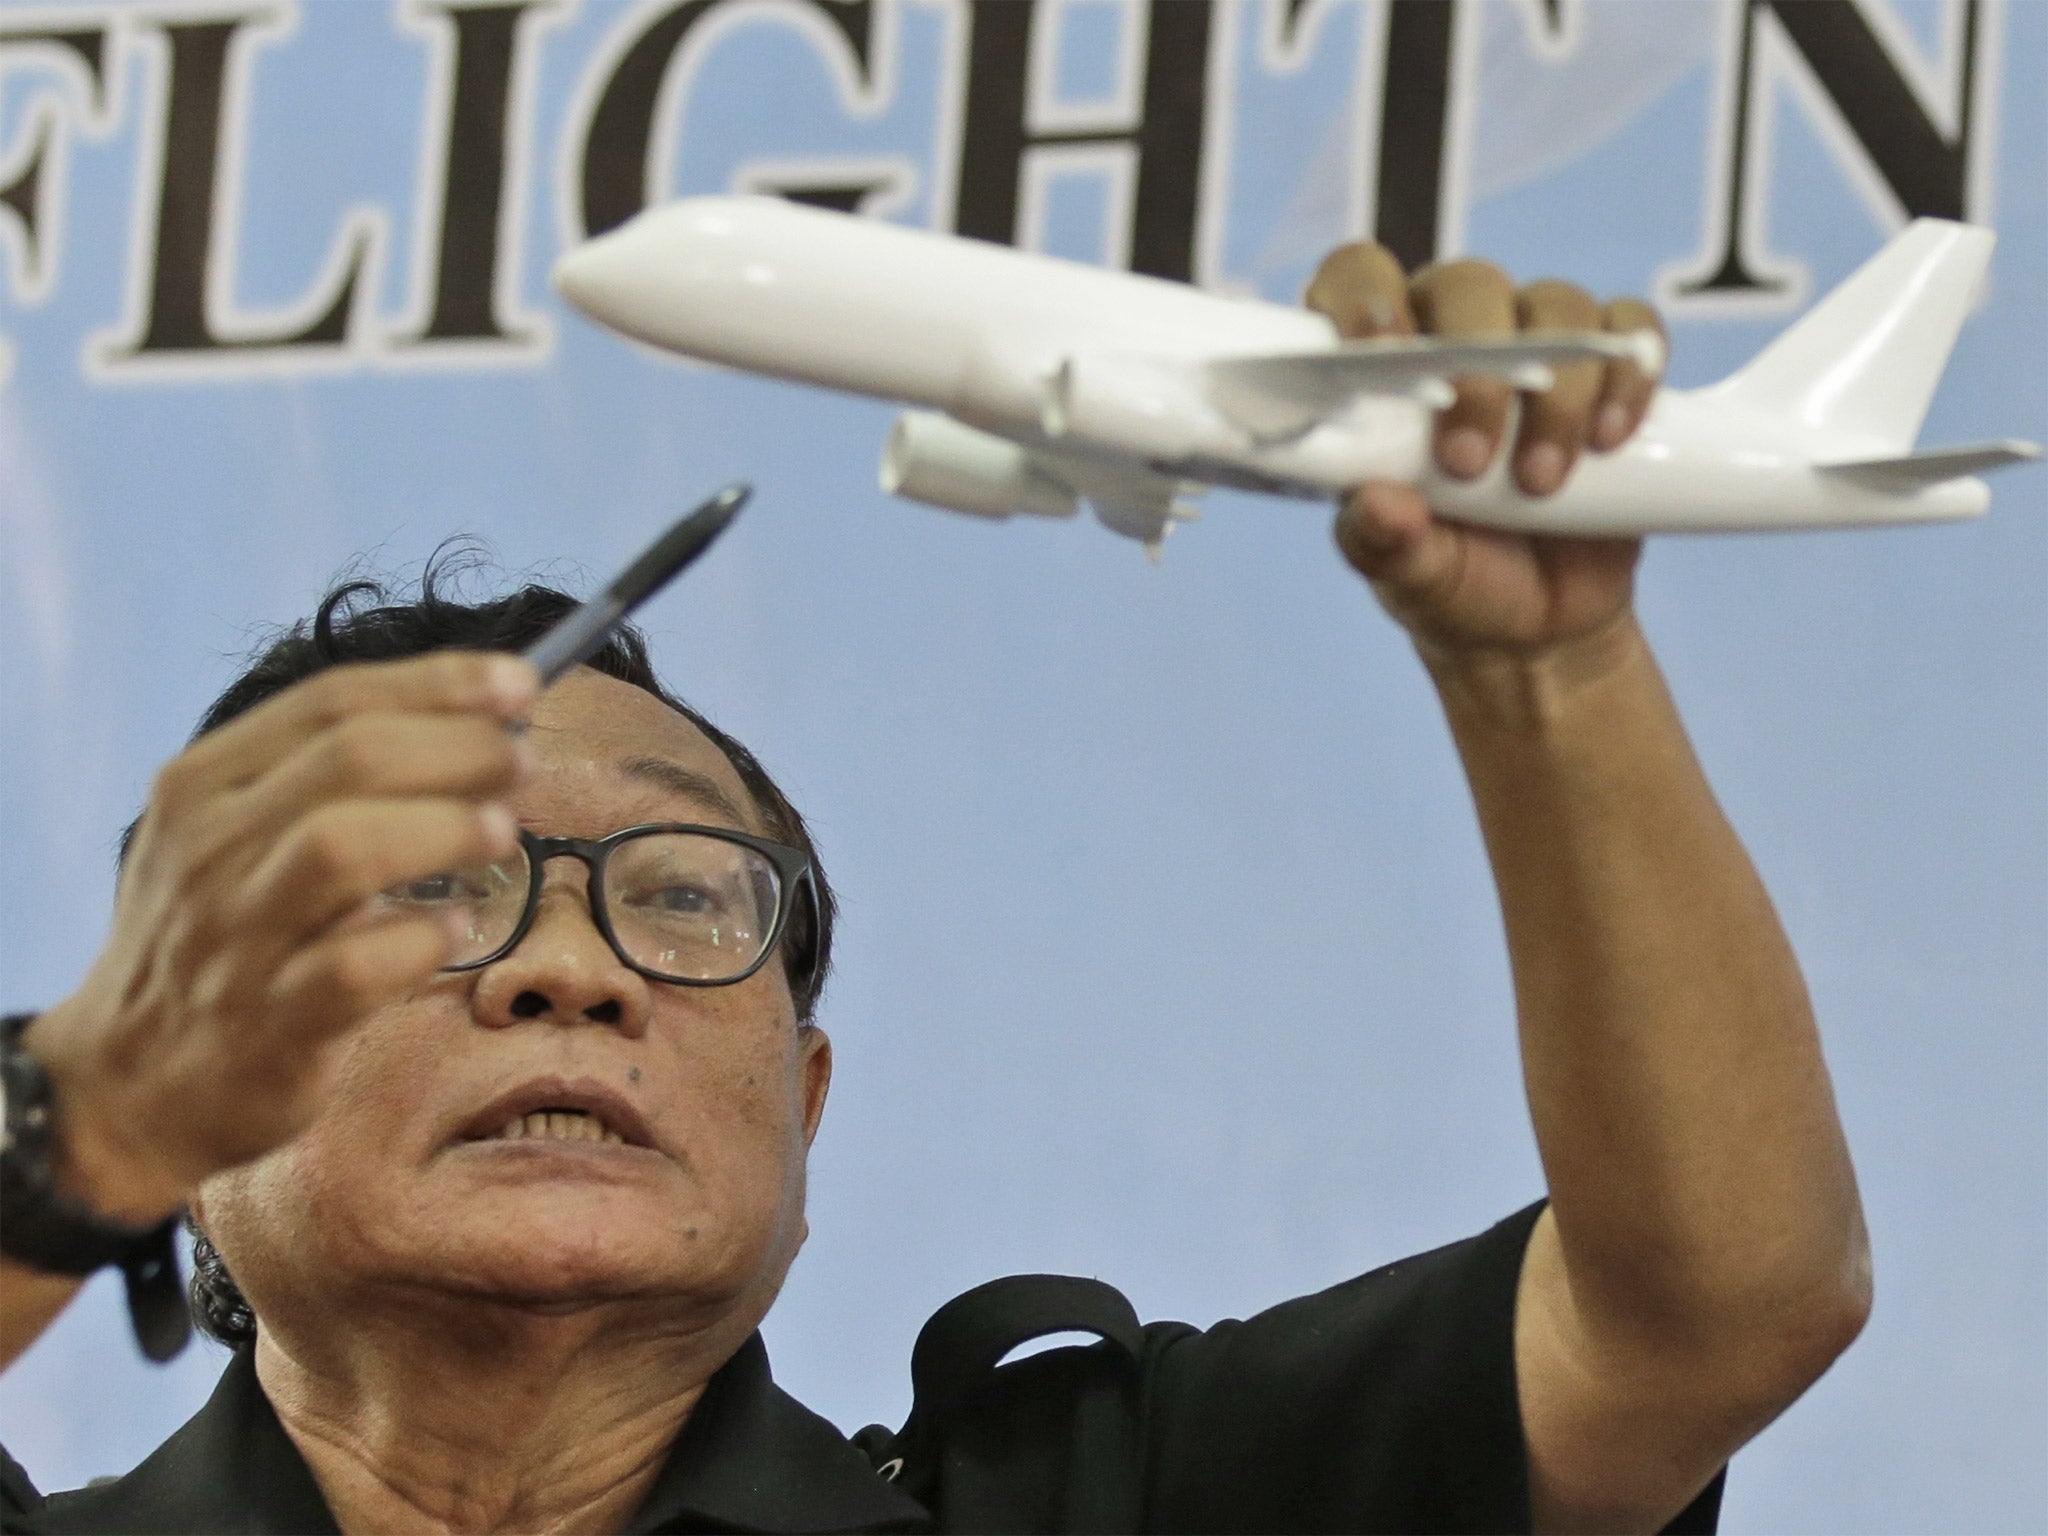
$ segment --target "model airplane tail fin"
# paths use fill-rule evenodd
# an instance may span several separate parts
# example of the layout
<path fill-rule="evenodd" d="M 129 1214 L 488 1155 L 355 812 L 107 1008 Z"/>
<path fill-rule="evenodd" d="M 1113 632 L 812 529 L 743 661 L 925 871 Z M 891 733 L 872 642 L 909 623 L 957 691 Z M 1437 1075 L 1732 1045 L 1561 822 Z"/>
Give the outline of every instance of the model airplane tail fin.
<path fill-rule="evenodd" d="M 1909 226 L 1743 368 L 1712 389 L 1715 394 L 1820 431 L 1838 431 L 1876 440 L 1903 451 L 1911 447 L 1990 257 L 1996 237 L 1987 229 L 1923 217 Z"/>

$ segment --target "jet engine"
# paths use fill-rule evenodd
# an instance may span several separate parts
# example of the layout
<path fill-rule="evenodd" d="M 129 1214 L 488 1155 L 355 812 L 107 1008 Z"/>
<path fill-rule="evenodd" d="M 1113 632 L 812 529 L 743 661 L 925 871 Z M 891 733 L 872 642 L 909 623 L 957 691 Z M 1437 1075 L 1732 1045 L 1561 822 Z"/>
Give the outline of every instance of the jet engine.
<path fill-rule="evenodd" d="M 1078 510 L 1078 495 L 1020 445 L 963 424 L 938 412 L 912 411 L 899 416 L 888 435 L 880 467 L 880 486 L 887 492 L 952 511 L 998 520 L 1022 513 L 1042 517 L 1072 517 Z"/>

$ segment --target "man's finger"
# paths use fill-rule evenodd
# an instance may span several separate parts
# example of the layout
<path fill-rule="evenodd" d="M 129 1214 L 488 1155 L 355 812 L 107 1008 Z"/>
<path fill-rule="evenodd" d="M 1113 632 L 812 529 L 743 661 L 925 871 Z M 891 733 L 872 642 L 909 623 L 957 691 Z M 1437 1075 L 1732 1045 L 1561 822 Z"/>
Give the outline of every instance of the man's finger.
<path fill-rule="evenodd" d="M 1506 274 L 1489 263 L 1468 258 L 1425 269 L 1410 285 L 1410 299 L 1419 328 L 1426 334 L 1462 339 L 1511 336 L 1516 328 L 1514 289 Z M 1433 442 L 1437 460 L 1446 474 L 1469 480 L 1484 472 L 1500 445 L 1512 392 L 1507 385 L 1492 379 L 1470 378 L 1456 382 L 1456 401 L 1438 415 Z"/>
<path fill-rule="evenodd" d="M 430 978 L 452 956 L 457 938 L 451 925 L 438 917 L 395 913 L 336 932 L 295 954 L 275 975 L 265 1000 L 264 1014 L 279 1021 L 304 1048 L 347 1029 L 393 999 Z"/>
<path fill-rule="evenodd" d="M 1525 396 L 1513 461 L 1515 482 L 1526 495 L 1545 496 L 1555 492 L 1564 482 L 1589 436 L 1603 374 L 1598 362 L 1587 361 L 1556 366 L 1552 388 Z M 1587 293 L 1571 284 L 1552 279 L 1531 284 L 1517 295 L 1517 318 L 1523 332 L 1599 330 L 1602 325 L 1601 307 Z"/>
<path fill-rule="evenodd" d="M 1417 325 L 1408 301 L 1407 278 L 1399 262 L 1387 248 L 1366 241 L 1338 247 L 1324 259 L 1305 291 L 1303 304 L 1328 316 L 1341 337 L 1351 339 L 1414 334 Z"/>
<path fill-rule="evenodd" d="M 447 650 L 401 661 L 338 665 L 285 689 L 192 745 L 159 776 L 158 789 L 177 810 L 205 796 L 252 782 L 317 733 L 358 715 L 473 712 L 505 722 L 522 717 L 538 693 L 538 677 L 531 666 L 516 656 Z"/>
<path fill-rule="evenodd" d="M 324 806 L 299 820 L 246 881 L 232 916 L 268 932 L 269 948 L 296 948 L 394 885 L 447 870 L 511 859 L 518 849 L 516 826 L 506 808 L 495 803 L 478 806 L 450 799 L 350 800 Z"/>
<path fill-rule="evenodd" d="M 1618 446 L 1638 428 L 1646 414 L 1662 374 L 1645 371 L 1634 359 L 1609 361 L 1604 371 L 1591 440 L 1595 448 L 1604 452 Z M 1620 298 L 1606 304 L 1602 318 L 1604 329 L 1617 335 L 1651 330 L 1666 344 L 1666 335 L 1661 318 L 1653 307 L 1635 298 Z M 1666 348 L 1660 344 L 1660 357 Z"/>
<path fill-rule="evenodd" d="M 513 789 L 531 758 L 531 748 L 491 718 L 459 715 L 371 714 L 352 717 L 314 736 L 258 780 L 225 801 L 208 840 L 216 846 L 240 839 L 268 843 L 316 805 L 342 799 L 402 799 L 439 796 L 478 799 L 499 797 Z M 202 859 L 215 849 L 200 849 Z"/>
<path fill-rule="evenodd" d="M 1403 599 L 1426 598 L 1440 591 L 1454 577 L 1459 561 L 1456 534 L 1433 521 L 1423 496 L 1410 486 L 1381 483 L 1361 487 L 1341 502 L 1334 529 L 1337 544 L 1347 561 L 1398 606 Z"/>

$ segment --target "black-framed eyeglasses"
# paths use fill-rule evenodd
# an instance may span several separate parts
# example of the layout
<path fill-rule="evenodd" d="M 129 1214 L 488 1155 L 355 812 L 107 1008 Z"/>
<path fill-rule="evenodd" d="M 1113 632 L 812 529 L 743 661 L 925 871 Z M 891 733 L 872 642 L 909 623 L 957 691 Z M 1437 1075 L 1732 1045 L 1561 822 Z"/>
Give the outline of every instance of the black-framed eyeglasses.
<path fill-rule="evenodd" d="M 466 934 L 445 970 L 472 971 L 501 959 L 518 945 L 535 921 L 547 861 L 567 855 L 587 866 L 590 913 L 595 925 L 623 964 L 652 979 L 694 986 L 724 986 L 744 980 L 765 964 L 795 917 L 800 929 L 816 930 L 817 892 L 810 861 L 801 849 L 724 828 L 674 822 L 631 826 L 596 840 L 536 836 L 521 828 L 519 852 L 506 859 L 437 873 L 391 888 L 379 900 L 386 909 L 459 913 Z M 810 936 L 791 934 L 805 952 L 793 973 L 809 965 Z"/>

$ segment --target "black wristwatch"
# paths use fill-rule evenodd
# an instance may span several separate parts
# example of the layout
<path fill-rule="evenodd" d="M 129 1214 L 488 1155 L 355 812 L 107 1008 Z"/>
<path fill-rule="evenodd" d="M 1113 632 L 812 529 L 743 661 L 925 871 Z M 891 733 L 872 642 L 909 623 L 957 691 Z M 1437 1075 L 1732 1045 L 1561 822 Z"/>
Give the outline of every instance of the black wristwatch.
<path fill-rule="evenodd" d="M 175 1357 L 190 1337 L 190 1319 L 182 1291 L 174 1244 L 177 1216 L 149 1226 L 134 1226 L 104 1217 L 57 1189 L 54 1161 L 59 1131 L 50 1081 L 39 1063 L 22 1047 L 21 1037 L 35 1014 L 0 1018 L 0 1254 L 26 1267 L 52 1274 L 85 1276 L 107 1265 L 119 1266 L 124 1276 L 131 1319 L 142 1351 L 154 1361 Z"/>

